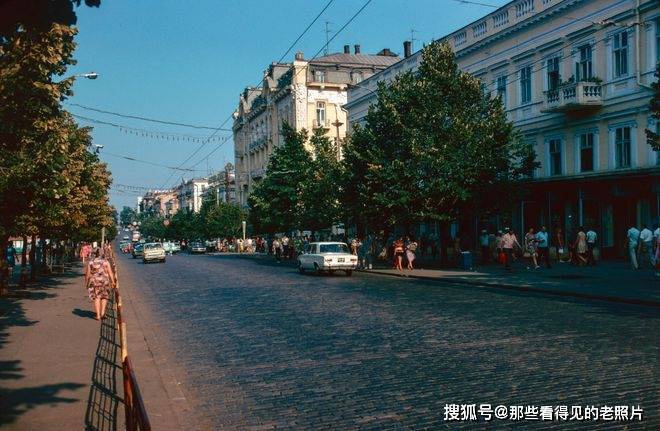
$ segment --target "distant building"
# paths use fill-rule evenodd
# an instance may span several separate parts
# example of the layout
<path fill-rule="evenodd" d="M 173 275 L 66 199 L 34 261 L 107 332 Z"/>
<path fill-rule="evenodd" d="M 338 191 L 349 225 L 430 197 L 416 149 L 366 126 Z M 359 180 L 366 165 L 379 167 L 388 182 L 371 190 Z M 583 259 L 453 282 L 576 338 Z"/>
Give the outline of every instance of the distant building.
<path fill-rule="evenodd" d="M 332 54 L 311 60 L 305 60 L 302 53 L 297 53 L 293 63 L 272 63 L 264 75 L 261 87 L 248 87 L 242 93 L 234 116 L 233 131 L 235 156 L 237 197 L 240 204 L 245 207 L 253 184 L 264 177 L 269 157 L 275 147 L 281 144 L 281 123 L 286 121 L 297 130 L 322 128 L 328 137 L 334 140 L 340 157 L 340 141 L 345 137 L 347 118 L 342 106 L 346 103 L 348 85 L 357 83 L 397 62 L 399 58 L 387 48 L 375 55 L 361 54 L 359 45 L 355 45 L 354 52 L 346 45 L 343 53 Z"/>
<path fill-rule="evenodd" d="M 212 199 L 218 202 L 223 202 L 232 204 L 237 203 L 236 198 L 236 191 L 235 172 L 232 164 L 228 163 L 223 171 L 218 172 L 208 177 L 208 181 L 209 185 L 206 191 L 205 199 Z"/>
<path fill-rule="evenodd" d="M 574 232 L 581 224 L 596 229 L 599 234 L 599 246 L 606 257 L 621 256 L 626 231 L 631 225 L 652 224 L 660 221 L 660 154 L 647 145 L 644 129 L 658 130 L 658 123 L 651 116 L 649 104 L 656 63 L 660 60 L 660 1 L 647 0 L 515 0 L 443 38 L 453 46 L 459 67 L 481 79 L 487 92 L 502 98 L 508 117 L 526 141 L 533 145 L 541 166 L 526 184 L 528 197 L 512 209 L 512 225 L 519 233 L 545 224 L 549 229 L 562 228 L 568 240 L 574 241 Z M 375 91 L 378 82 L 389 82 L 399 73 L 417 68 L 421 60 L 421 52 L 416 52 L 350 90 L 346 107 L 351 127 L 364 120 L 369 106 L 376 101 Z"/>
<path fill-rule="evenodd" d="M 196 213 L 200 211 L 202 204 L 204 194 L 209 186 L 208 179 L 206 178 L 197 178 L 184 181 L 173 190 L 176 194 L 178 202 L 178 208 L 181 210 L 187 210 Z"/>
<path fill-rule="evenodd" d="M 151 190 L 144 194 L 139 200 L 138 209 L 139 213 L 144 213 L 168 217 L 174 214 L 178 209 L 178 203 L 177 194 L 172 190 Z"/>

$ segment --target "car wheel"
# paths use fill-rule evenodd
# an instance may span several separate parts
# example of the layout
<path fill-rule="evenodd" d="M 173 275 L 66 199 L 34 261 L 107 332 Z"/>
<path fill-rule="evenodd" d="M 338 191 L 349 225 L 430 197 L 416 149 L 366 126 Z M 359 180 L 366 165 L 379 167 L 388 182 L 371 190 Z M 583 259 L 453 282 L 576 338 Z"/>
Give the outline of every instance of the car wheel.
<path fill-rule="evenodd" d="M 304 274 L 305 272 L 305 270 L 302 264 L 302 262 L 298 261 L 298 270 L 300 274 Z"/>
<path fill-rule="evenodd" d="M 316 262 L 315 264 L 314 262 L 314 272 L 316 275 L 320 275 L 321 274 L 321 270 Z"/>
<path fill-rule="evenodd" d="M 352 276 L 352 270 L 346 270 L 345 272 L 347 276 L 350 276 L 348 277 Z"/>
<path fill-rule="evenodd" d="M 149 262 L 145 259 L 143 259 L 143 264 L 147 264 Z"/>

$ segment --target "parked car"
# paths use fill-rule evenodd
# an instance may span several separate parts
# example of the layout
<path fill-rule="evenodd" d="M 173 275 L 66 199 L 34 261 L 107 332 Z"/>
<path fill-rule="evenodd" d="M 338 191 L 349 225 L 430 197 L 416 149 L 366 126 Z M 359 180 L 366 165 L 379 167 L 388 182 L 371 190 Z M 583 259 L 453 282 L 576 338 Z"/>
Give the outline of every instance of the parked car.
<path fill-rule="evenodd" d="M 350 254 L 348 247 L 345 243 L 337 242 L 314 242 L 305 246 L 303 253 L 298 256 L 298 269 L 301 274 L 308 270 L 313 271 L 318 274 L 324 271 L 331 273 L 338 270 L 344 270 L 347 276 L 351 276 L 353 271 L 357 266 L 357 256 Z"/>
<path fill-rule="evenodd" d="M 162 243 L 158 242 L 154 242 L 152 243 L 146 243 L 143 248 L 143 262 L 146 263 L 153 261 L 164 263 L 166 259 L 166 253 Z"/>
<path fill-rule="evenodd" d="M 140 243 L 138 243 L 134 245 L 131 253 L 133 258 L 135 259 L 143 256 L 143 248 L 144 244 Z"/>
<path fill-rule="evenodd" d="M 179 252 L 181 247 L 177 244 L 179 243 L 172 242 L 163 242 L 163 247 L 166 252 L 167 253 L 171 254 L 175 254 Z"/>
<path fill-rule="evenodd" d="M 216 241 L 212 240 L 207 240 L 206 242 L 205 240 L 206 251 L 209 252 L 213 252 L 217 251 Z"/>
<path fill-rule="evenodd" d="M 130 240 L 130 237 L 128 235 L 124 235 L 123 238 L 124 241 Z"/>
<path fill-rule="evenodd" d="M 189 244 L 188 249 L 189 254 L 194 254 L 198 253 L 205 254 L 206 252 L 206 248 L 205 244 L 201 241 L 194 241 Z"/>

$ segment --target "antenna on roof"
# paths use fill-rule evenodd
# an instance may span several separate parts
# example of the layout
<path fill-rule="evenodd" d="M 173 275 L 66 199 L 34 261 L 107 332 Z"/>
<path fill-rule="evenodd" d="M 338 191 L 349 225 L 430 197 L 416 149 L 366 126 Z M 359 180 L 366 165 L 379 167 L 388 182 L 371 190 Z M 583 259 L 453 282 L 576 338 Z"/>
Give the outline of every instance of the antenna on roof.
<path fill-rule="evenodd" d="M 410 30 L 411 34 L 411 51 L 414 52 L 415 52 L 414 48 L 414 44 L 418 39 L 415 38 L 415 33 L 418 33 L 418 31 L 414 29 L 412 29 Z"/>
<path fill-rule="evenodd" d="M 332 31 L 330 27 L 331 22 L 327 21 L 325 21 L 325 32 L 326 42 L 324 48 L 324 55 L 327 56 L 329 52 L 329 46 L 330 34 Z"/>

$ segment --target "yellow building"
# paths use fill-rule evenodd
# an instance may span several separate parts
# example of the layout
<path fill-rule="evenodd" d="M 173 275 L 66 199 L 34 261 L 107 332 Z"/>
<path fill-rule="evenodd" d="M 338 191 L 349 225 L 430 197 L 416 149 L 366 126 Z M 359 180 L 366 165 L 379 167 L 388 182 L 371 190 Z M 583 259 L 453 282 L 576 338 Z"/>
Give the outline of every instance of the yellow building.
<path fill-rule="evenodd" d="M 654 224 L 660 220 L 660 157 L 646 142 L 645 129 L 659 128 L 648 110 L 656 62 L 660 60 L 660 2 L 652 0 L 515 0 L 476 21 L 442 38 L 453 46 L 459 68 L 482 79 L 486 91 L 502 98 L 509 118 L 526 141 L 533 145 L 541 166 L 527 183 L 527 197 L 514 208 L 509 222 L 519 232 L 545 225 L 550 229 L 562 228 L 567 240 L 574 240 L 573 231 L 582 224 L 598 231 L 601 249 L 606 257 L 622 255 L 625 232 L 631 225 Z M 350 125 L 364 120 L 369 105 L 375 101 L 374 90 L 378 81 L 388 81 L 399 72 L 416 69 L 421 58 L 419 51 L 349 91 L 348 111 Z"/>
<path fill-rule="evenodd" d="M 272 63 L 265 73 L 260 87 L 248 87 L 241 94 L 238 107 L 234 114 L 233 132 L 235 156 L 237 200 L 242 206 L 246 206 L 253 184 L 264 177 L 269 157 L 275 147 L 281 144 L 282 137 L 280 133 L 282 122 L 286 121 L 297 130 L 323 128 L 327 136 L 336 141 L 338 157 L 341 157 L 341 141 L 346 135 L 347 113 L 342 107 L 346 103 L 348 86 L 359 83 L 375 73 L 388 67 L 400 59 L 387 48 L 374 55 L 360 53 L 360 45 L 355 45 L 353 53 L 347 44 L 343 53 L 332 54 L 306 61 L 302 53 L 297 53 L 293 63 Z"/>

